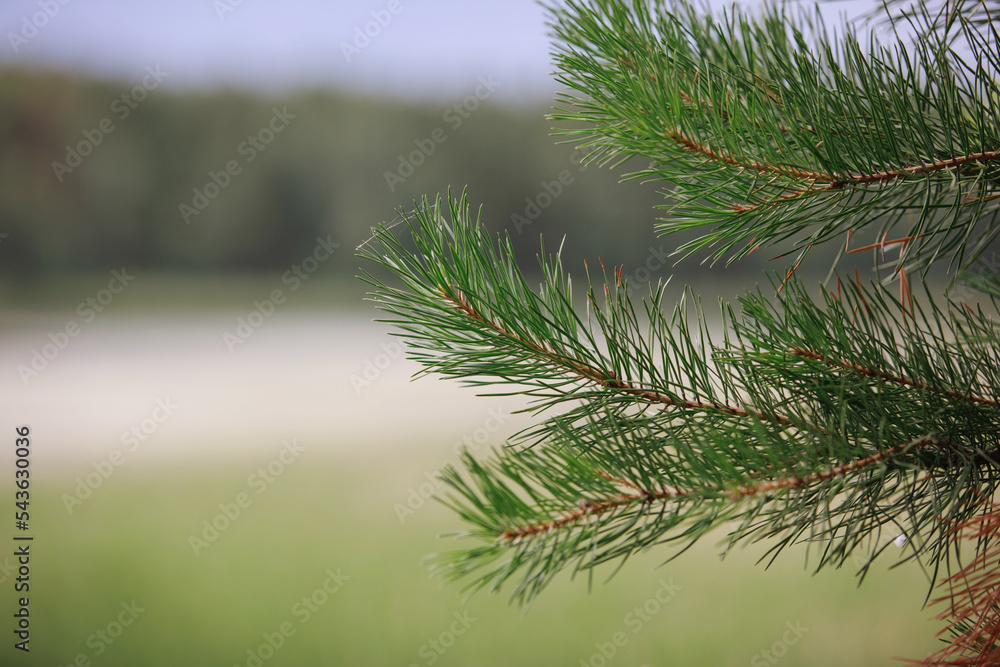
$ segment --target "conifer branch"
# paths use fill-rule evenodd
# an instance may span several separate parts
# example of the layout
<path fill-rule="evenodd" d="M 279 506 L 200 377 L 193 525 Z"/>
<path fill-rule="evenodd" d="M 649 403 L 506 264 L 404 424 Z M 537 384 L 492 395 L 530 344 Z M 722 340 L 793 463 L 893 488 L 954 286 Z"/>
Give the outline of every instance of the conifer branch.
<path fill-rule="evenodd" d="M 789 476 L 770 479 L 761 479 L 750 481 L 735 488 L 710 487 L 700 490 L 684 490 L 662 486 L 655 490 L 646 489 L 598 470 L 601 476 L 636 490 L 631 494 L 617 494 L 603 500 L 581 502 L 576 509 L 560 517 L 547 521 L 519 526 L 505 530 L 499 536 L 501 540 L 516 541 L 561 529 L 588 517 L 598 516 L 609 510 L 627 505 L 650 504 L 657 501 L 681 498 L 707 493 L 712 498 L 724 493 L 735 501 L 748 497 L 827 481 L 884 461 L 894 456 L 926 446 L 939 444 L 939 440 L 931 437 L 925 437 L 822 471 L 803 476 Z"/>
<path fill-rule="evenodd" d="M 1000 160 L 1000 151 L 994 150 L 986 150 L 966 155 L 952 157 L 927 163 L 868 174 L 864 173 L 853 174 L 836 181 L 830 185 L 830 189 L 839 189 L 850 185 L 857 186 L 881 183 L 897 179 L 929 174 L 949 169 L 953 169 L 972 164 L 981 164 Z"/>
<path fill-rule="evenodd" d="M 847 183 L 836 175 L 788 167 L 778 164 L 765 164 L 754 159 L 741 160 L 714 149 L 689 137 L 685 136 L 682 130 L 665 130 L 664 136 L 685 149 L 726 165 L 737 167 L 743 170 L 780 175 L 799 180 L 806 180 L 816 182 L 826 182 L 832 184 L 827 188 L 822 188 L 817 191 L 824 189 L 838 189 Z"/>
<path fill-rule="evenodd" d="M 998 394 L 1000 375 L 988 372 L 999 332 L 985 313 L 964 309 L 924 312 L 891 299 L 883 290 L 868 291 L 858 282 L 817 304 L 792 275 L 784 282 L 786 299 L 775 303 L 756 293 L 742 299 L 742 315 L 726 317 L 726 343 L 717 344 L 703 331 L 697 346 L 681 309 L 668 316 L 661 310 L 659 288 L 645 301 L 645 338 L 619 272 L 605 288 L 606 304 L 599 308 L 593 286 L 588 287 L 588 322 L 576 316 L 558 254 L 541 262 L 544 279 L 538 290 L 528 289 L 505 238 L 494 247 L 464 199 L 425 202 L 406 218 L 416 253 L 383 227 L 361 252 L 395 274 L 403 288 L 392 287 L 368 274 L 378 305 L 401 318 L 412 354 L 427 370 L 482 383 L 527 383 L 545 410 L 569 400 L 576 406 L 540 424 L 534 448 L 506 450 L 491 468 L 463 457 L 469 480 L 453 470 L 444 479 L 459 494 L 449 502 L 489 545 L 441 557 L 439 568 L 453 577 L 488 568 L 472 585 L 497 584 L 522 571 L 514 596 L 527 602 L 572 559 L 585 569 L 663 541 L 693 540 L 731 518 L 748 521 L 732 541 L 779 535 L 778 549 L 804 538 L 831 542 L 819 565 L 838 564 L 859 544 L 856 537 L 892 520 L 922 538 L 918 556 L 938 563 L 951 549 L 946 527 L 970 517 L 969 495 L 1000 485 L 995 464 L 1000 416 L 994 405 L 967 399 Z M 818 502 L 831 514 L 825 528 L 812 527 Z M 978 481 L 956 494 L 949 481 L 957 475 Z M 506 566 L 487 565 L 510 548 L 516 553 Z M 922 368 L 919 379 L 907 378 L 893 368 Z M 581 543 L 592 538 L 604 545 L 596 553 Z M 948 386 L 969 387 L 969 392 L 929 390 Z M 885 422 L 886 406 L 891 406 L 897 419 Z M 805 359 L 816 364 L 788 364 L 789 358 Z"/>
<path fill-rule="evenodd" d="M 580 503 L 579 507 L 571 512 L 555 519 L 539 523 L 523 525 L 506 530 L 500 534 L 499 539 L 514 542 L 518 542 L 523 539 L 561 529 L 585 518 L 600 515 L 609 510 L 624 506 L 638 504 L 649 504 L 656 501 L 683 497 L 693 495 L 688 492 L 666 487 L 653 491 L 639 488 L 638 494 L 619 494 L 602 501 L 587 501 Z M 628 482 L 628 486 L 635 486 Z"/>
<path fill-rule="evenodd" d="M 789 353 L 805 358 L 821 362 L 831 367 L 854 371 L 871 378 L 876 378 L 895 383 L 941 394 L 954 398 L 1000 408 L 1000 404 L 994 399 L 962 393 L 952 390 L 937 387 L 921 382 L 883 371 L 865 367 L 859 364 L 834 360 L 812 351 L 798 348 L 792 348 Z"/>
<path fill-rule="evenodd" d="M 557 353 L 549 344 L 526 339 L 512 332 L 504 325 L 488 318 L 476 310 L 459 289 L 440 287 L 441 293 L 457 310 L 489 330 L 525 347 L 529 351 L 550 362 L 557 368 L 569 372 L 580 379 L 608 389 L 617 391 L 643 399 L 649 403 L 708 412 L 713 411 L 736 417 L 748 417 L 752 415 L 762 421 L 769 421 L 784 426 L 801 426 L 790 418 L 779 414 L 771 415 L 755 408 L 730 405 L 713 401 L 703 401 L 697 398 L 676 397 L 641 387 L 618 377 L 614 371 L 603 370 Z M 813 430 L 820 428 L 812 425 Z"/>
<path fill-rule="evenodd" d="M 755 481 L 741 486 L 732 493 L 734 498 L 753 496 L 777 490 L 798 487 L 825 481 L 838 477 L 842 477 L 849 473 L 886 460 L 896 455 L 927 446 L 940 444 L 940 439 L 933 437 L 924 437 L 912 441 L 904 445 L 895 446 L 883 451 L 839 465 L 829 469 L 803 476 L 790 476 L 776 479 Z"/>
<path fill-rule="evenodd" d="M 786 204 L 793 200 L 798 200 L 806 196 L 828 193 L 846 188 L 886 183 L 893 180 L 931 173 L 970 164 L 1000 160 L 1000 151 L 986 151 L 976 154 L 952 158 L 931 164 L 926 164 L 870 174 L 861 173 L 844 176 L 823 174 L 760 164 L 754 161 L 746 165 L 724 155 L 718 155 L 709 149 L 702 147 L 701 152 L 726 164 L 746 167 L 762 173 L 768 172 L 809 181 L 810 183 L 825 182 L 823 186 L 791 187 L 777 197 L 767 201 L 752 203 L 731 203 L 730 207 L 733 212 L 742 214 L 751 213 L 760 208 Z M 958 207 L 979 205 L 1000 195 L 990 195 L 980 198 L 971 198 L 971 190 Z"/>
<path fill-rule="evenodd" d="M 681 2 L 601 0 L 552 9 L 561 79 L 572 91 L 553 118 L 587 125 L 564 131 L 583 140 L 594 160 L 613 164 L 632 154 L 652 159 L 650 168 L 627 176 L 670 182 L 668 212 L 657 229 L 661 234 L 711 226 L 711 230 L 677 248 L 683 255 L 709 249 L 711 259 L 745 257 L 748 240 L 795 238 L 800 253 L 850 230 L 884 233 L 915 221 L 917 241 L 900 254 L 896 264 L 925 269 L 931 260 L 944 257 L 966 267 L 1000 230 L 996 189 L 1000 186 L 1000 124 L 997 45 L 973 30 L 975 11 L 953 13 L 951 23 L 970 34 L 964 45 L 980 68 L 970 77 L 969 54 L 958 53 L 948 40 L 931 32 L 908 45 L 861 45 L 847 25 L 841 37 L 832 37 L 819 17 L 770 4 L 752 19 L 735 8 L 718 20 Z M 915 5 L 911 15 L 933 24 L 928 6 Z M 981 237 L 970 245 L 967 230 L 981 224 Z M 762 174 L 780 177 L 760 185 Z"/>
<path fill-rule="evenodd" d="M 668 312 L 662 284 L 634 303 L 621 269 L 605 275 L 600 303 L 588 268 L 586 307 L 578 309 L 559 253 L 539 256 L 540 284 L 532 288 L 515 260 L 510 237 L 490 237 L 463 197 L 421 201 L 405 219 L 410 239 L 396 239 L 394 226 L 378 228 L 358 252 L 394 279 L 364 273 L 378 307 L 390 314 L 424 373 L 437 373 L 477 387 L 502 385 L 531 399 L 530 410 L 546 419 L 488 458 L 462 453 L 459 465 L 444 468 L 445 502 L 467 523 L 465 548 L 435 556 L 434 569 L 473 588 L 511 586 L 512 599 L 527 604 L 562 570 L 587 571 L 663 544 L 685 547 L 727 525 L 727 549 L 740 542 L 769 540 L 768 560 L 792 544 L 816 544 L 815 567 L 843 567 L 860 550 L 869 563 L 884 551 L 877 538 L 888 525 L 910 538 L 902 561 L 919 560 L 935 577 L 964 553 L 956 525 L 973 534 L 973 563 L 945 579 L 952 645 L 926 664 L 993 665 L 1000 638 L 995 561 L 1000 557 L 1000 524 L 989 502 L 1000 489 L 999 271 L 963 275 L 968 284 L 985 292 L 995 309 L 943 300 L 912 273 L 942 259 L 966 269 L 1000 233 L 1000 37 L 989 14 L 971 0 L 952 0 L 939 13 L 920 0 L 894 18 L 909 21 L 920 37 L 909 44 L 862 44 L 849 29 L 831 35 L 817 16 L 770 4 L 752 19 L 735 8 L 718 20 L 682 0 L 569 0 L 550 10 L 561 80 L 571 90 L 553 119 L 584 124 L 567 132 L 600 164 L 643 155 L 652 166 L 628 178 L 654 177 L 670 183 L 668 213 L 657 232 L 709 229 L 676 251 L 736 259 L 769 244 L 793 240 L 791 268 L 776 273 L 770 292 L 752 291 L 724 308 L 718 332 L 710 331 L 700 305 L 689 292 Z M 898 295 L 860 278 L 814 296 L 797 275 L 807 250 L 847 235 L 843 254 L 897 248 Z M 952 48 L 959 35 L 972 59 Z M 851 250 L 851 234 L 866 240 Z"/>
<path fill-rule="evenodd" d="M 726 165 L 760 173 L 769 173 L 804 181 L 826 183 L 823 187 L 810 187 L 806 189 L 792 190 L 783 197 L 841 189 L 851 186 L 856 187 L 883 183 L 894 180 L 929 174 L 949 169 L 955 169 L 966 165 L 986 163 L 1000 160 L 1000 151 L 988 150 L 961 156 L 955 156 L 934 162 L 870 173 L 862 172 L 844 175 L 805 170 L 778 164 L 766 164 L 753 159 L 741 160 L 714 149 L 685 135 L 680 129 L 664 131 L 663 136 L 686 149 Z"/>

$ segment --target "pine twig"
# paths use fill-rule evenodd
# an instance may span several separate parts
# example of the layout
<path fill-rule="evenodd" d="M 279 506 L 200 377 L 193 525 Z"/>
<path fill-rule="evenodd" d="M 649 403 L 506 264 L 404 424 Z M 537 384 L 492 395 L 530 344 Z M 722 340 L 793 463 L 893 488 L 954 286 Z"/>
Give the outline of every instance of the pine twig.
<path fill-rule="evenodd" d="M 794 355 L 821 362 L 831 367 L 857 372 L 867 377 L 874 378 L 947 396 L 953 398 L 996 408 L 1000 408 L 1000 403 L 995 399 L 963 393 L 952 390 L 940 388 L 929 384 L 879 370 L 869 368 L 859 364 L 834 360 L 813 351 L 799 348 L 792 348 L 789 352 Z"/>
<path fill-rule="evenodd" d="M 752 415 L 762 421 L 768 421 L 784 426 L 801 426 L 789 417 L 780 414 L 770 415 L 756 408 L 735 406 L 713 401 L 703 401 L 697 398 L 672 397 L 663 393 L 640 387 L 626 380 L 621 379 L 612 371 L 603 370 L 562 355 L 543 343 L 525 339 L 511 332 L 508 328 L 481 314 L 458 290 L 439 287 L 441 294 L 458 310 L 494 333 L 510 339 L 538 356 L 547 360 L 560 369 L 569 371 L 580 379 L 605 388 L 641 398 L 652 404 L 660 404 L 665 406 L 710 412 L 717 412 L 736 417 L 748 417 Z M 816 426 L 811 426 L 815 430 L 821 430 Z"/>
<path fill-rule="evenodd" d="M 925 437 L 824 470 L 804 476 L 794 475 L 769 479 L 753 480 L 733 488 L 709 486 L 696 490 L 686 490 L 664 486 L 655 490 L 645 489 L 633 483 L 598 471 L 601 476 L 634 489 L 636 493 L 615 495 L 603 500 L 581 502 L 575 510 L 551 520 L 510 528 L 500 534 L 499 539 L 516 543 L 523 539 L 552 532 L 571 525 L 585 518 L 597 516 L 619 507 L 638 504 L 647 505 L 660 500 L 668 500 L 703 495 L 714 497 L 722 494 L 737 502 L 744 498 L 828 481 L 888 460 L 893 457 L 917 449 L 937 444 L 939 440 L 933 437 Z"/>

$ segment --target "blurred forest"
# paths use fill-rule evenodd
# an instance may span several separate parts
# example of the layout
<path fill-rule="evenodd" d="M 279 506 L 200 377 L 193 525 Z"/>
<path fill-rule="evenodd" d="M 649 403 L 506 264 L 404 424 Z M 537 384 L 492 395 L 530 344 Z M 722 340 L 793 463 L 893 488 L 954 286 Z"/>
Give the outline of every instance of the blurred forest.
<path fill-rule="evenodd" d="M 538 251 L 541 233 L 553 251 L 566 234 L 565 256 L 572 271 L 579 271 L 585 259 L 636 268 L 676 246 L 677 239 L 656 239 L 652 226 L 663 198 L 659 184 L 618 183 L 627 166 L 612 169 L 580 165 L 581 154 L 552 134 L 547 108 L 502 107 L 475 97 L 418 105 L 324 91 L 304 91 L 280 100 L 238 91 L 178 92 L 120 82 L 90 80 L 41 70 L 0 69 L 0 234 L 0 277 L 9 282 L 122 267 L 170 272 L 254 272 L 284 270 L 313 250 L 320 236 L 352 249 L 369 236 L 371 226 L 394 219 L 397 206 L 411 207 L 414 198 L 468 186 L 470 202 L 483 204 L 484 221 L 493 229 L 509 229 L 522 261 L 528 266 Z M 353 276 L 358 264 L 349 252 L 322 270 Z M 766 256 L 737 266 L 759 280 Z M 709 270 L 690 260 L 683 265 L 685 283 Z M 658 265 L 649 278 L 667 277 L 674 269 Z"/>

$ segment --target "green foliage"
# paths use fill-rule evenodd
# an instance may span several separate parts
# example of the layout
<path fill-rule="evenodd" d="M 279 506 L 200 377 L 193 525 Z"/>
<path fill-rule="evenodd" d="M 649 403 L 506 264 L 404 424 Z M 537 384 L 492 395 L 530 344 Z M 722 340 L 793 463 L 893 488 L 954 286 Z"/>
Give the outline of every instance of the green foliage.
<path fill-rule="evenodd" d="M 588 287 L 586 316 L 577 316 L 559 255 L 543 260 L 544 283 L 533 291 L 517 268 L 508 239 L 494 245 L 461 199 L 418 206 L 409 225 L 415 250 L 403 245 L 388 229 L 376 230 L 377 249 L 362 254 L 390 269 L 403 286 L 395 288 L 371 278 L 378 306 L 392 314 L 426 373 L 436 373 L 480 387 L 499 385 L 533 398 L 534 410 L 564 409 L 522 435 L 523 444 L 539 446 L 503 450 L 485 464 L 465 456 L 466 477 L 451 468 L 443 477 L 456 493 L 449 501 L 485 544 L 438 559 L 449 575 L 462 576 L 483 569 L 473 586 L 497 586 L 517 574 L 514 597 L 528 602 L 561 568 L 586 569 L 662 542 L 690 543 L 718 526 L 734 522 L 729 542 L 772 538 L 775 552 L 796 541 L 818 544 L 818 567 L 843 565 L 859 547 L 872 559 L 888 542 L 869 539 L 881 531 L 908 536 L 911 555 L 936 566 L 949 555 L 952 527 L 980 510 L 980 493 L 988 496 L 1000 481 L 994 466 L 1000 447 L 998 435 L 1000 371 L 995 364 L 996 325 L 982 310 L 902 304 L 880 289 L 849 285 L 840 296 L 825 292 L 817 304 L 797 281 L 789 282 L 783 299 L 775 303 L 759 292 L 742 297 L 740 313 L 725 309 L 722 341 L 714 341 L 703 311 L 689 299 L 670 312 L 663 309 L 661 285 L 637 309 L 627 296 L 628 282 L 610 282 L 602 296 Z"/>
<path fill-rule="evenodd" d="M 644 155 L 652 165 L 629 177 L 666 181 L 667 212 L 658 231 L 702 230 L 701 236 L 677 247 L 682 255 L 709 248 L 711 257 L 743 258 L 758 248 L 790 241 L 798 252 L 786 276 L 721 308 L 721 323 L 713 326 L 693 292 L 668 309 L 662 283 L 636 304 L 622 269 L 588 276 L 582 310 L 575 301 L 560 253 L 540 258 L 543 280 L 534 290 L 517 264 L 509 236 L 494 242 L 463 197 L 421 201 L 411 214 L 400 212 L 411 235 L 404 244 L 384 225 L 360 254 L 394 274 L 393 282 L 366 273 L 376 305 L 389 313 L 424 370 L 494 391 L 527 395 L 541 420 L 485 461 L 466 456 L 442 475 L 451 490 L 443 500 L 466 522 L 472 546 L 435 557 L 435 568 L 473 589 L 511 587 L 514 600 L 529 604 L 559 571 L 586 572 L 667 542 L 676 554 L 718 527 L 727 530 L 726 545 L 766 540 L 768 561 L 791 544 L 806 544 L 816 569 L 856 564 L 862 575 L 889 544 L 906 544 L 902 560 L 918 560 L 934 581 L 963 557 L 959 528 L 990 512 L 1000 481 L 1000 373 L 996 267 L 975 263 L 1000 231 L 1000 102 L 997 34 L 988 15 L 961 1 L 935 12 L 922 3 L 886 11 L 889 26 L 912 29 L 890 46 L 859 42 L 851 25 L 832 35 L 815 14 L 770 4 L 753 18 L 734 8 L 718 20 L 683 1 L 572 0 L 551 11 L 560 79 L 571 88 L 554 119 L 583 125 L 565 129 L 602 165 Z M 888 283 L 864 286 L 858 274 L 813 294 L 794 273 L 811 247 L 837 238 L 850 250 L 851 233 L 872 238 L 879 262 L 896 250 Z M 927 286 L 913 294 L 907 274 L 926 273 L 937 259 L 965 270 L 966 285 L 986 291 L 980 307 L 939 297 Z M 988 638 L 956 646 L 986 653 L 996 641 Z M 980 536 L 973 549 L 979 557 L 997 538 Z"/>
<path fill-rule="evenodd" d="M 956 3 L 948 30 L 923 30 L 920 39 L 884 46 L 874 39 L 864 44 L 850 28 L 831 36 L 819 16 L 792 5 L 768 4 L 759 16 L 750 17 L 735 8 L 718 19 L 685 3 L 658 2 L 569 2 L 566 9 L 552 10 L 560 79 L 578 94 L 562 96 L 567 107 L 555 119 L 585 123 L 585 129 L 572 131 L 593 151 L 592 158 L 607 162 L 636 154 L 650 158 L 651 166 L 633 176 L 670 182 L 670 203 L 658 229 L 662 233 L 711 226 L 711 230 L 678 248 L 679 253 L 711 248 L 711 258 L 746 256 L 759 247 L 794 237 L 799 262 L 811 247 L 871 227 L 883 238 L 907 237 L 913 240 L 900 254 L 896 266 L 925 266 L 941 255 L 962 266 L 980 253 L 1000 232 L 995 191 L 1000 178 L 996 149 L 1000 144 L 1000 93 L 995 75 L 1000 68 L 1000 53 L 995 34 L 970 23 L 969 2 Z M 957 52 L 951 36 L 961 30 L 968 53 Z"/>

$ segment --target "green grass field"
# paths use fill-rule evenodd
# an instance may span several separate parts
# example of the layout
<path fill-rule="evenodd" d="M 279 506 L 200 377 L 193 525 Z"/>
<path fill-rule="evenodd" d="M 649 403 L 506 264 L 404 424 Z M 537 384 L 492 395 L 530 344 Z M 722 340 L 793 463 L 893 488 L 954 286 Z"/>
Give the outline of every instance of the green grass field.
<path fill-rule="evenodd" d="M 923 575 L 916 567 L 877 568 L 859 590 L 851 572 L 823 572 L 813 577 L 803 566 L 804 550 L 786 554 L 769 570 L 753 565 L 759 550 L 740 551 L 720 562 L 717 544 L 705 543 L 658 569 L 668 551 L 638 556 L 607 584 L 601 570 L 590 593 L 586 581 L 561 578 L 527 612 L 508 605 L 505 597 L 479 593 L 464 605 L 458 587 L 432 579 L 420 561 L 425 554 L 450 546 L 435 535 L 459 526 L 447 510 L 430 501 L 401 523 L 393 508 L 448 456 L 440 447 L 333 455 L 309 452 L 291 464 L 259 494 L 247 478 L 269 459 L 124 465 L 70 515 L 59 496 L 72 491 L 77 471 L 35 470 L 31 587 L 31 654 L 12 650 L 9 629 L 0 664 L 51 665 L 403 665 L 633 665 L 892 665 L 892 656 L 922 657 L 935 646 L 930 610 L 919 608 L 927 589 Z M 244 492 L 252 502 L 196 556 L 188 538 Z M 12 630 L 12 579 L 6 576 L 3 616 Z M 663 604 L 654 597 L 670 582 L 680 588 Z M 280 648 L 269 651 L 266 635 Z M 301 603 L 311 597 L 312 610 Z"/>

